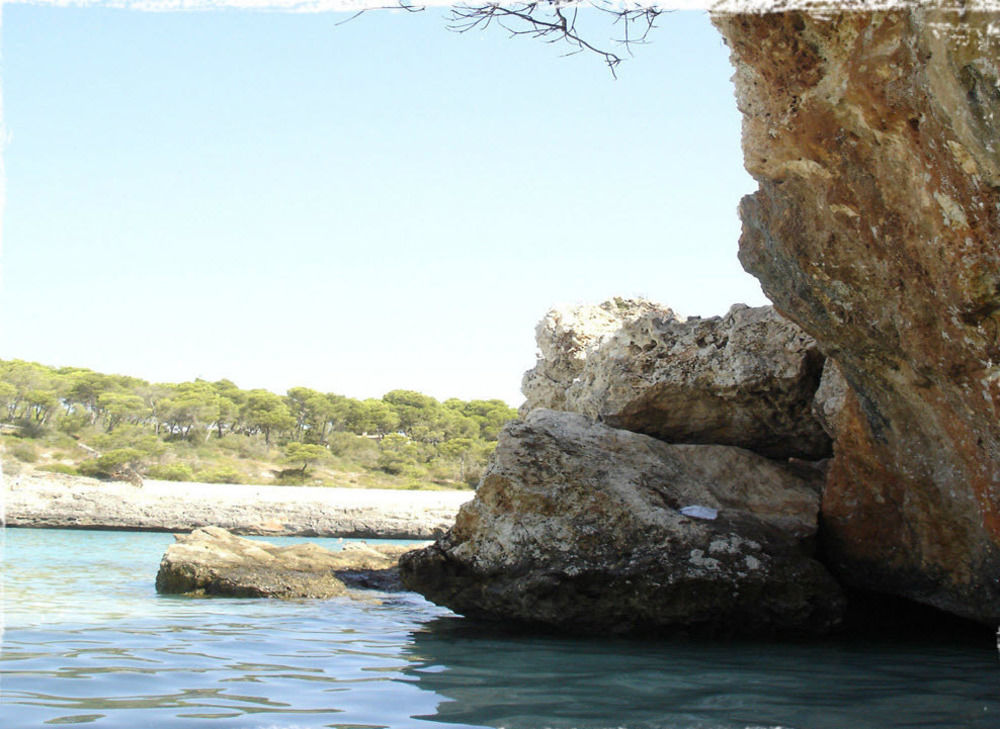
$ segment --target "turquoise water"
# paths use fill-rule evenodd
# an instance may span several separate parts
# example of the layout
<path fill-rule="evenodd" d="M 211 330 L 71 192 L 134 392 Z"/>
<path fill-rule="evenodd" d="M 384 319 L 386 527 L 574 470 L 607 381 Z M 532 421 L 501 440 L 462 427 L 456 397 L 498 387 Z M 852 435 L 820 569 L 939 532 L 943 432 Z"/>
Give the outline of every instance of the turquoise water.
<path fill-rule="evenodd" d="M 0 657 L 0 728 L 17 729 L 61 724 L 134 729 L 145 727 L 288 729 L 296 727 L 365 728 L 504 727 L 508 729 L 747 729 L 886 729 L 897 727 L 997 729 L 1000 725 L 1000 663 L 991 641 L 910 643 L 858 641 L 847 643 L 780 644 L 577 640 L 504 633 L 470 624 L 412 594 L 374 596 L 370 599 L 289 602 L 156 596 L 153 583 L 159 559 L 172 538 L 167 534 L 11 529 L 6 530 L 3 569 L 5 626 Z M 336 540 L 313 540 L 330 547 Z"/>

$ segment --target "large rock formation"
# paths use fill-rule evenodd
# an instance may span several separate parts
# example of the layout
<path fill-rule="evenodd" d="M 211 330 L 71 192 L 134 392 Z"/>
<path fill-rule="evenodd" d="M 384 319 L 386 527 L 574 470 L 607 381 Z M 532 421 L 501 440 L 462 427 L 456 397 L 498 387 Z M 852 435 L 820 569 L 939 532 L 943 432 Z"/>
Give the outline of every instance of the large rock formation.
<path fill-rule="evenodd" d="M 240 597 L 303 598 L 328 598 L 345 594 L 348 586 L 392 589 L 398 582 L 396 567 L 399 556 L 410 548 L 396 545 L 381 545 L 377 548 L 363 544 L 347 544 L 342 552 L 333 552 L 311 543 L 298 544 L 280 547 L 266 542 L 239 537 L 217 527 L 205 527 L 177 537 L 164 553 L 156 578 L 156 588 L 159 593 L 208 595 Z"/>
<path fill-rule="evenodd" d="M 852 585 L 897 593 L 981 621 L 1000 622 L 1000 171 L 1000 35 L 997 15 L 907 6 L 888 13 L 841 13 L 819 18 L 799 12 L 718 16 L 715 20 L 732 50 L 738 103 L 744 115 L 744 162 L 761 187 L 742 202 L 741 261 L 760 281 L 774 305 L 817 339 L 821 349 L 838 363 L 849 386 L 835 419 L 836 446 L 823 504 L 828 556 L 839 577 Z"/>
<path fill-rule="evenodd" d="M 797 530 L 781 529 L 745 504 L 723 503 L 720 495 L 743 482 L 727 467 L 705 481 L 706 462 L 726 463 L 733 451 L 723 448 L 695 468 L 677 454 L 703 446 L 673 446 L 565 414 L 529 412 L 540 405 L 580 414 L 673 441 L 737 443 L 775 458 L 824 455 L 823 436 L 804 438 L 788 424 L 825 430 L 836 444 L 822 499 L 822 557 L 846 585 L 908 597 L 982 622 L 1000 622 L 1000 200 L 1000 15 L 907 6 L 891 12 L 723 14 L 714 18 L 732 50 L 747 167 L 761 188 L 742 202 L 741 262 L 759 279 L 778 310 L 804 330 L 759 350 L 760 336 L 739 338 L 772 314 L 737 308 L 726 319 L 686 322 L 647 302 L 616 300 L 596 308 L 551 313 L 539 328 L 540 363 L 524 380 L 527 420 L 508 429 L 476 498 L 461 511 L 456 526 L 434 546 L 404 560 L 406 579 L 430 596 L 468 614 L 529 620 L 572 629 L 630 630 L 703 623 L 759 630 L 783 625 L 815 630 L 833 623 L 840 603 L 829 576 L 802 552 Z M 719 519 L 687 523 L 678 508 L 689 499 Z M 791 467 L 761 460 L 779 473 Z M 761 573 L 746 569 L 772 559 Z M 763 437 L 753 421 L 765 421 Z"/>
<path fill-rule="evenodd" d="M 733 306 L 725 317 L 678 319 L 671 310 L 643 300 L 614 299 L 596 306 L 550 311 L 535 330 L 540 354 L 536 367 L 524 375 L 522 416 L 538 407 L 578 412 L 618 428 L 644 433 L 671 442 L 737 445 L 770 457 L 818 459 L 830 455 L 830 440 L 810 411 L 824 361 L 813 339 L 769 307 Z"/>
<path fill-rule="evenodd" d="M 668 444 L 643 435 L 610 428 L 573 413 L 537 410 L 506 427 L 474 500 L 463 506 L 452 530 L 432 546 L 404 556 L 399 563 L 405 585 L 467 616 L 521 621 L 579 632 L 614 633 L 690 629 L 717 633 L 824 632 L 837 623 L 843 603 L 838 585 L 820 564 L 808 556 L 808 543 L 815 532 L 822 473 L 806 468 L 797 472 L 753 453 L 732 447 Z"/>

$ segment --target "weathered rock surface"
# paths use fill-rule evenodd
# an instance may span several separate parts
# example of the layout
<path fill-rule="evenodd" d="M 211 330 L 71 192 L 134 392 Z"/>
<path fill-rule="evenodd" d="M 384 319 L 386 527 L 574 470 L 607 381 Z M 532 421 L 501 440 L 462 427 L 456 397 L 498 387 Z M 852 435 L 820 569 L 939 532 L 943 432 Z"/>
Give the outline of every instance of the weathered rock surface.
<path fill-rule="evenodd" d="M 582 374 L 587 361 L 591 354 L 629 322 L 648 317 L 654 317 L 667 321 L 680 321 L 673 311 L 646 300 L 617 297 L 599 304 L 568 307 L 558 307 L 550 310 L 536 326 L 535 335 L 539 354 L 536 366 L 524 374 L 521 387 L 526 400 L 519 410 L 522 417 L 535 408 L 575 411 L 573 405 L 566 403 L 567 391 Z"/>
<path fill-rule="evenodd" d="M 405 585 L 464 615 L 526 622 L 579 632 L 657 632 L 684 629 L 733 634 L 784 632 L 820 633 L 837 624 L 843 604 L 839 586 L 819 563 L 809 557 L 806 544 L 815 533 L 821 473 L 793 471 L 747 450 L 721 446 L 673 445 L 642 435 L 606 427 L 578 414 L 539 409 L 506 427 L 474 500 L 461 508 L 455 526 L 431 547 L 405 555 L 399 563 Z M 698 505 L 711 519 L 686 517 L 680 509 Z"/>
<path fill-rule="evenodd" d="M 174 532 L 189 531 L 205 526 L 219 526 L 239 534 L 371 538 L 431 539 L 444 533 L 452 525 L 460 505 L 472 497 L 471 491 L 412 491 L 286 486 L 229 485 L 146 480 L 141 488 L 125 483 L 48 473 L 4 478 L 4 502 L 7 526 L 152 530 Z"/>
<path fill-rule="evenodd" d="M 953 11 L 917 4 L 889 12 L 832 14 L 823 19 L 798 12 L 717 16 L 715 20 L 732 50 L 738 104 L 744 115 L 744 159 L 760 190 L 742 201 L 741 261 L 759 280 L 776 307 L 816 338 L 823 352 L 836 359 L 850 388 L 837 417 L 835 454 L 822 504 L 828 553 L 838 576 L 851 585 L 895 593 L 995 625 L 1000 619 L 1000 151 L 1000 39 L 996 13 Z"/>
<path fill-rule="evenodd" d="M 177 535 L 175 543 L 169 546 L 162 558 L 156 580 L 157 592 L 172 594 L 194 594 L 243 597 L 298 598 L 327 598 L 345 594 L 348 586 L 384 589 L 398 588 L 397 562 L 400 555 L 411 548 L 391 545 L 346 544 L 342 552 L 333 552 L 314 544 L 300 544 L 281 547 L 265 542 L 238 537 L 219 527 L 204 527 L 185 535 Z"/>
<path fill-rule="evenodd" d="M 679 320 L 671 310 L 648 302 L 616 299 L 597 306 L 549 312 L 535 331 L 541 356 L 535 368 L 526 374 L 522 386 L 526 399 L 521 415 L 539 407 L 577 412 L 612 426 L 657 437 L 668 442 L 736 445 L 772 457 L 823 458 L 831 454 L 831 441 L 812 414 L 811 405 L 824 363 L 813 339 L 769 307 L 734 306 L 724 317 Z"/>
<path fill-rule="evenodd" d="M 850 395 L 850 388 L 838 364 L 832 358 L 825 361 L 819 388 L 815 393 L 812 407 L 814 416 L 832 439 L 845 428 L 844 414 L 848 399 Z"/>

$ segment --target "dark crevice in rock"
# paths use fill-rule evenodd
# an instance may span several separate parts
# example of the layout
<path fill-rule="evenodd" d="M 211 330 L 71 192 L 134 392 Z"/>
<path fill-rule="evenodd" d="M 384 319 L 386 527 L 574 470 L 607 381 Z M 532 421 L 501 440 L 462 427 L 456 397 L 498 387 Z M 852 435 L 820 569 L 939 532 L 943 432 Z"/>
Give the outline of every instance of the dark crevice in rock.
<path fill-rule="evenodd" d="M 957 643 L 981 646 L 985 642 L 989 645 L 996 637 L 996 627 L 960 617 L 948 612 L 898 596 L 862 590 L 846 590 L 847 607 L 842 625 L 834 632 L 838 637 L 874 640 L 896 640 L 926 642 L 939 642 L 953 645 Z"/>

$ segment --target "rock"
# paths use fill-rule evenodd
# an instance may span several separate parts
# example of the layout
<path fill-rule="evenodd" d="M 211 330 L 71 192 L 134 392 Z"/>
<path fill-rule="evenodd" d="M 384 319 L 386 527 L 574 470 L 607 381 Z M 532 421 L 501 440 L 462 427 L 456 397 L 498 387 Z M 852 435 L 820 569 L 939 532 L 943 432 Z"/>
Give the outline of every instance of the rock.
<path fill-rule="evenodd" d="M 327 598 L 345 594 L 348 586 L 384 589 L 398 587 L 396 564 L 399 557 L 407 548 L 394 545 L 374 547 L 362 544 L 346 544 L 342 552 L 333 552 L 309 543 L 279 547 L 266 542 L 237 537 L 218 527 L 204 527 L 185 535 L 177 535 L 175 543 L 169 546 L 161 561 L 156 580 L 156 590 L 161 593 L 201 594 L 240 597 L 309 598 Z"/>
<path fill-rule="evenodd" d="M 826 550 L 837 576 L 852 586 L 898 594 L 993 625 L 1000 621 L 1000 250 L 1000 46 L 995 14 L 913 3 L 888 12 L 811 15 L 799 12 L 715 16 L 732 52 L 738 105 L 743 113 L 745 163 L 760 189 L 742 201 L 741 262 L 758 279 L 774 305 L 817 340 L 821 350 L 836 360 L 850 386 L 835 423 L 836 446 L 822 505 Z"/>
<path fill-rule="evenodd" d="M 521 387 L 527 401 L 520 407 L 520 414 L 523 418 L 532 410 L 539 407 L 573 411 L 573 407 L 566 404 L 567 389 L 581 376 L 588 357 L 628 322 L 651 316 L 674 321 L 678 320 L 673 311 L 646 300 L 617 297 L 595 306 L 558 307 L 549 311 L 538 324 L 535 331 L 538 350 L 538 362 L 534 368 L 525 373 Z"/>
<path fill-rule="evenodd" d="M 408 491 L 379 489 L 215 484 L 146 480 L 140 489 L 128 484 L 37 471 L 23 476 L 18 490 L 4 494 L 7 526 L 55 528 L 122 529 L 185 532 L 205 526 L 220 526 L 234 533 L 274 536 L 428 539 L 442 535 L 453 523 L 460 504 L 472 498 L 472 491 Z"/>
<path fill-rule="evenodd" d="M 342 565 L 335 569 L 335 574 L 346 586 L 353 588 L 378 590 L 384 592 L 396 592 L 405 590 L 400 577 L 398 567 L 398 561 L 403 554 L 426 545 L 393 545 L 389 544 L 371 545 L 361 542 L 352 542 L 343 545 L 342 552 L 333 554 L 345 560 Z"/>
<path fill-rule="evenodd" d="M 845 409 L 850 389 L 841 369 L 834 359 L 830 358 L 825 361 L 820 384 L 814 396 L 812 408 L 814 416 L 829 436 L 833 439 L 843 428 L 842 415 Z"/>
<path fill-rule="evenodd" d="M 737 445 L 774 458 L 796 457 L 814 460 L 831 455 L 831 441 L 811 413 L 811 406 L 824 361 L 813 339 L 770 307 L 735 306 L 722 318 L 679 320 L 671 310 L 650 303 L 615 300 L 594 307 L 573 309 L 569 314 L 551 311 L 535 330 L 541 355 L 535 368 L 525 375 L 522 387 L 527 400 L 521 410 L 522 415 L 537 407 L 577 412 L 612 426 L 646 434 L 669 442 Z"/>
<path fill-rule="evenodd" d="M 667 632 L 681 629 L 725 634 L 822 633 L 837 624 L 844 603 L 838 586 L 825 569 L 808 555 L 808 543 L 815 534 L 821 472 L 798 473 L 746 450 L 723 446 L 675 445 L 593 422 L 578 414 L 539 409 L 506 427 L 474 500 L 461 508 L 455 526 L 431 547 L 405 555 L 399 562 L 404 585 L 466 616 L 531 623 L 585 634 Z M 686 517 L 679 509 L 694 505 L 715 511 L 715 519 Z"/>

